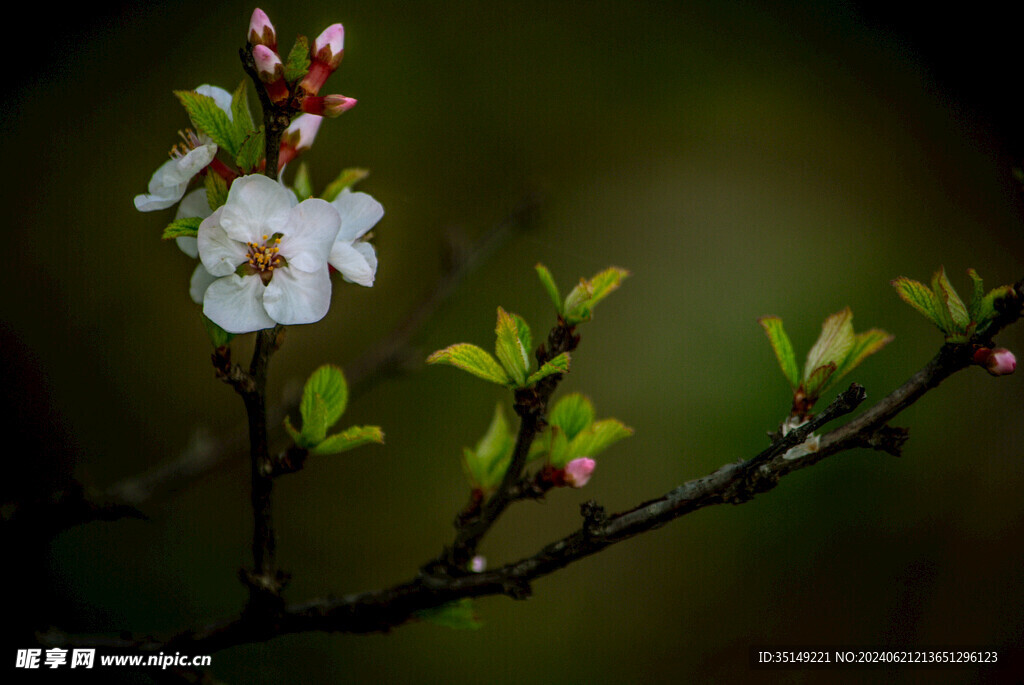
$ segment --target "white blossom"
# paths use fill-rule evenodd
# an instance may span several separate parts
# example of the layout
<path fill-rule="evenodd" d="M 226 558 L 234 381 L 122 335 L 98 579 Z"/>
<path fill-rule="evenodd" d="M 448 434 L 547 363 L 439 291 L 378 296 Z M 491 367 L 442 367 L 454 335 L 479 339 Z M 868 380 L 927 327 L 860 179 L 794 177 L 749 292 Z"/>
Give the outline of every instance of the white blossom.
<path fill-rule="evenodd" d="M 245 333 L 274 326 L 310 323 L 320 320 L 330 308 L 331 285 L 327 261 L 340 227 L 339 213 L 326 201 L 313 198 L 298 204 L 293 192 L 261 174 L 238 178 L 232 185 L 226 203 L 203 221 L 199 228 L 197 242 L 200 260 L 208 276 L 197 271 L 192 280 L 193 297 L 212 278 L 202 295 L 204 314 L 228 333 Z"/>
<path fill-rule="evenodd" d="M 368 194 L 345 189 L 330 203 L 337 210 L 341 220 L 341 229 L 330 252 L 329 262 L 342 276 L 347 281 L 369 287 L 373 285 L 378 263 L 373 246 L 360 239 L 384 216 L 384 210 L 381 204 Z"/>

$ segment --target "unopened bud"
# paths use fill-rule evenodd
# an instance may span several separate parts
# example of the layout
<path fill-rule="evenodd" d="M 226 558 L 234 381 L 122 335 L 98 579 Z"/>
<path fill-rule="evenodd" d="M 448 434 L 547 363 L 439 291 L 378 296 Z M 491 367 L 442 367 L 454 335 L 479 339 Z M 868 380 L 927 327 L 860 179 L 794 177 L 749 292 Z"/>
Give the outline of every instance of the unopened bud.
<path fill-rule="evenodd" d="M 284 66 L 278 54 L 264 45 L 255 45 L 252 51 L 253 59 L 260 79 L 263 83 L 272 102 L 277 103 L 287 98 L 289 94 L 287 84 L 284 79 Z"/>
<path fill-rule="evenodd" d="M 302 152 L 311 146 L 316 136 L 323 119 L 319 116 L 311 114 L 300 114 L 292 122 L 282 135 L 279 153 L 279 169 L 292 160 Z"/>
<path fill-rule="evenodd" d="M 483 572 L 486 568 L 486 558 L 481 555 L 476 555 L 470 560 L 469 564 L 469 568 L 472 572 L 477 573 Z"/>
<path fill-rule="evenodd" d="M 581 457 L 568 462 L 564 468 L 564 475 L 565 483 L 571 487 L 576 488 L 583 488 L 589 480 L 595 468 L 596 464 L 593 459 L 586 457 Z"/>
<path fill-rule="evenodd" d="M 996 376 L 1012 374 L 1015 370 L 1016 366 L 1016 362 L 1015 355 L 1009 350 L 1005 348 L 990 349 L 984 347 L 977 350 L 974 355 L 974 362 L 983 366 L 992 375 Z"/>
<path fill-rule="evenodd" d="M 263 10 L 256 8 L 253 13 L 249 25 L 248 41 L 252 46 L 262 45 L 276 52 L 277 46 L 276 32 L 269 18 Z"/>
<path fill-rule="evenodd" d="M 306 93 L 313 96 L 317 93 L 331 73 L 339 66 L 344 54 L 344 29 L 340 23 L 331 25 L 317 37 L 311 50 L 311 62 L 309 70 L 299 85 Z"/>
<path fill-rule="evenodd" d="M 301 107 L 304 112 L 330 118 L 334 118 L 353 108 L 357 103 L 356 99 L 340 95 L 328 95 L 326 96 L 307 96 L 302 99 Z"/>

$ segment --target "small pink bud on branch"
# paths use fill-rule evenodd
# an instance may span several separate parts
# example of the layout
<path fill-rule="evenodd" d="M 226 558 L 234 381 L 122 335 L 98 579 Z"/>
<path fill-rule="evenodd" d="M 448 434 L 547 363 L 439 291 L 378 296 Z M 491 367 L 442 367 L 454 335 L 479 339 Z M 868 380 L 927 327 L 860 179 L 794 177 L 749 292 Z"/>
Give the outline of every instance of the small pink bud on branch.
<path fill-rule="evenodd" d="M 999 348 L 993 349 L 982 347 L 975 352 L 973 358 L 975 363 L 984 367 L 992 375 L 996 376 L 1012 374 L 1015 370 L 1016 366 L 1016 360 L 1014 354 L 1009 350 L 1005 348 Z"/>
<path fill-rule="evenodd" d="M 311 146 L 316 136 L 323 119 L 321 116 L 310 114 L 301 114 L 293 120 L 282 136 L 279 153 L 278 168 L 281 168 Z"/>
<path fill-rule="evenodd" d="M 263 10 L 256 8 L 253 13 L 249 25 L 248 42 L 254 46 L 260 45 L 265 46 L 276 53 L 277 45 L 276 31 L 269 18 Z"/>
<path fill-rule="evenodd" d="M 339 66 L 344 54 L 344 29 L 340 23 L 331 25 L 317 37 L 311 50 L 311 63 L 307 74 L 299 84 L 306 94 L 313 95 L 317 93 L 331 73 Z"/>
<path fill-rule="evenodd" d="M 581 488 L 585 486 L 589 480 L 595 468 L 596 464 L 593 459 L 586 457 L 582 457 L 569 461 L 564 468 L 564 479 L 566 484 L 574 488 Z"/>
<path fill-rule="evenodd" d="M 340 95 L 329 95 L 325 96 L 307 96 L 302 99 L 301 105 L 302 111 L 307 113 L 330 118 L 334 118 L 353 108 L 357 103 L 356 99 Z"/>
<path fill-rule="evenodd" d="M 287 99 L 289 95 L 287 84 L 284 79 L 284 66 L 279 56 L 272 50 L 264 45 L 255 45 L 252 51 L 254 63 L 260 79 L 263 83 L 272 102 L 277 103 Z"/>

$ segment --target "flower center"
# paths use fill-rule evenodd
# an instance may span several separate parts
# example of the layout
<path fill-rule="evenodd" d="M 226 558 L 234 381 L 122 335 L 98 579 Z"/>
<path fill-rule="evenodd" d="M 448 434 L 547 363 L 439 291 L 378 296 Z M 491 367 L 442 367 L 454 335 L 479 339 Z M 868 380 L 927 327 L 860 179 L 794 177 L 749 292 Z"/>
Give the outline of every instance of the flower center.
<path fill-rule="evenodd" d="M 273 270 L 278 267 L 286 265 L 286 261 L 280 253 L 279 245 L 282 234 L 277 233 L 272 236 L 262 235 L 263 244 L 256 242 L 248 242 L 247 260 L 248 266 L 252 273 L 260 276 L 264 284 L 269 283 L 273 275 Z"/>
<path fill-rule="evenodd" d="M 171 147 L 169 154 L 172 159 L 181 159 L 191 151 L 199 147 L 202 143 L 197 134 L 189 128 L 178 132 L 178 136 L 183 140 Z"/>

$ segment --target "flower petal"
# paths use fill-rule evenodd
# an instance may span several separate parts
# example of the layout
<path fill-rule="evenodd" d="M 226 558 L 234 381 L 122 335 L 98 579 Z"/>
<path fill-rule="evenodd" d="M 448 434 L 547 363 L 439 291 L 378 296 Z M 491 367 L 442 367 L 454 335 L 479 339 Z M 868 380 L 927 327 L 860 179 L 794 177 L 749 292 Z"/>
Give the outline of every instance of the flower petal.
<path fill-rule="evenodd" d="M 202 264 L 198 264 L 195 269 L 190 280 L 190 295 L 194 302 L 198 304 L 202 304 L 206 290 L 217 278 L 208 272 Z"/>
<path fill-rule="evenodd" d="M 280 244 L 281 253 L 287 261 L 290 267 L 309 273 L 318 272 L 326 267 L 329 256 L 340 226 L 340 218 L 334 207 L 322 199 L 313 198 L 304 201 L 293 207 Z"/>
<path fill-rule="evenodd" d="M 339 241 L 335 243 L 332 249 L 329 262 L 342 276 L 345 280 L 369 287 L 373 284 L 375 272 L 375 263 L 371 266 L 365 255 L 352 244 Z"/>
<path fill-rule="evenodd" d="M 290 268 L 275 269 L 273 278 L 266 287 L 263 297 L 263 304 L 269 316 L 279 323 L 287 325 L 313 323 L 323 318 L 329 309 L 331 296 L 331 282 L 326 264 L 319 272 L 309 273 Z"/>
<path fill-rule="evenodd" d="M 288 196 L 294 197 L 293 193 L 277 182 L 262 175 L 257 174 L 244 176 L 235 180 L 230 189 L 226 203 L 222 208 L 224 212 L 220 222 L 222 228 L 233 239 L 243 243 L 252 242 L 262 242 L 262 235 L 270 236 L 284 231 L 287 225 L 292 204 Z"/>
<path fill-rule="evenodd" d="M 384 210 L 381 204 L 369 195 L 362 192 L 353 192 L 347 189 L 337 196 L 331 203 L 338 211 L 341 218 L 341 230 L 337 239 L 352 241 L 362 236 L 374 226 L 384 215 Z"/>
<path fill-rule="evenodd" d="M 148 194 L 137 195 L 133 200 L 138 211 L 154 211 L 168 208 L 180 200 L 184 194 L 191 179 L 212 161 L 217 151 L 217 145 L 212 144 L 202 145 L 190 151 L 183 157 L 169 160 L 159 167 L 151 178 L 148 187 Z"/>
<path fill-rule="evenodd" d="M 214 276 L 223 277 L 234 273 L 238 266 L 247 261 L 247 248 L 245 244 L 231 238 L 221 226 L 220 221 L 225 208 L 221 207 L 209 217 L 203 220 L 199 227 L 197 241 L 199 256 L 205 268 Z"/>
<path fill-rule="evenodd" d="M 263 305 L 264 287 L 260 278 L 256 275 L 243 277 L 233 274 L 216 280 L 206 288 L 203 303 L 203 312 L 211 320 L 227 332 L 240 334 L 272 327 L 276 324 L 268 315 Z"/>
<path fill-rule="evenodd" d="M 179 205 L 175 216 L 175 220 L 183 218 L 206 218 L 212 214 L 207 197 L 205 188 L 199 188 L 186 194 Z M 196 237 L 179 237 L 174 240 L 179 248 L 189 256 L 193 258 L 198 258 L 198 246 Z"/>

